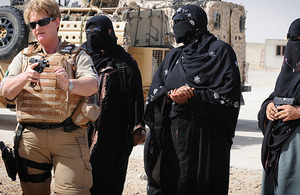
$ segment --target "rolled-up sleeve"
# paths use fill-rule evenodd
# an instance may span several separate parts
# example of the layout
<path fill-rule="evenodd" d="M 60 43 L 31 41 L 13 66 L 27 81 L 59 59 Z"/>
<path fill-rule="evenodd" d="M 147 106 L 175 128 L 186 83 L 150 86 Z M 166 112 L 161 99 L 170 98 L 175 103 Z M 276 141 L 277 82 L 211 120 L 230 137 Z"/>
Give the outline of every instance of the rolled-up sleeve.
<path fill-rule="evenodd" d="M 84 51 L 80 51 L 78 55 L 77 54 L 76 65 L 77 67 L 76 74 L 75 74 L 77 79 L 82 78 L 92 77 L 93 78 L 97 81 L 97 86 L 99 86 L 100 82 L 99 77 L 94 67 L 93 62 L 90 56 Z"/>

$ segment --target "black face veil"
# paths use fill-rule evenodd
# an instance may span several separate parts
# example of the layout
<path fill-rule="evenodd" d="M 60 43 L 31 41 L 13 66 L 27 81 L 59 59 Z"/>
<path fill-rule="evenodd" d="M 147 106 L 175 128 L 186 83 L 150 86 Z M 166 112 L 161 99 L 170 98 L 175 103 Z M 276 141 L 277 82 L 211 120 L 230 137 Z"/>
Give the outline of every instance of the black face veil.
<path fill-rule="evenodd" d="M 90 19 L 86 24 L 87 39 L 87 43 L 89 48 L 95 51 L 103 50 L 105 51 L 116 45 L 117 41 L 117 38 L 115 34 L 111 20 L 108 17 L 100 15 L 102 16 L 96 16 Z"/>
<path fill-rule="evenodd" d="M 190 5 L 185 5 L 177 10 L 173 17 L 174 24 L 173 29 L 175 37 L 177 43 L 181 43 L 182 42 L 186 44 L 188 42 L 196 36 L 203 33 L 207 32 L 207 16 L 204 10 L 198 6 Z"/>
<path fill-rule="evenodd" d="M 98 72 L 100 70 L 99 69 L 104 67 L 112 60 L 114 55 L 125 52 L 124 51 L 124 50 L 121 46 L 117 45 L 117 38 L 115 34 L 111 20 L 108 17 L 104 16 L 95 16 L 89 20 L 86 25 L 87 39 L 87 40 L 82 46 L 83 48 L 87 50 L 92 58 L 95 67 Z"/>

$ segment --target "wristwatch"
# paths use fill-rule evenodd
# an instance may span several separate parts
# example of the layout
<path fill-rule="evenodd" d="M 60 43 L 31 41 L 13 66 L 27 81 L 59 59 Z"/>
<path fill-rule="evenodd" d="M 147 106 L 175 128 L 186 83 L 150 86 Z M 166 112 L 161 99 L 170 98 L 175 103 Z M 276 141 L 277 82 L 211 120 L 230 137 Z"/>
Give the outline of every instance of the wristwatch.
<path fill-rule="evenodd" d="M 71 81 L 69 79 L 69 86 L 68 91 L 71 91 L 74 87 Z"/>

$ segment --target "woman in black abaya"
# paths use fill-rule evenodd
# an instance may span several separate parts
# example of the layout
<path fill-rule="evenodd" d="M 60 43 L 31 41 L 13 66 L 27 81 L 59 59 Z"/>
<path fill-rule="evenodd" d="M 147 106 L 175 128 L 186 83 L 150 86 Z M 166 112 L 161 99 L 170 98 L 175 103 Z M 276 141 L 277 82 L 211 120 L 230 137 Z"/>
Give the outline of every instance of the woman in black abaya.
<path fill-rule="evenodd" d="M 284 59 L 280 73 L 277 79 L 274 91 L 263 103 L 261 108 L 258 114 L 259 126 L 264 135 L 262 149 L 261 159 L 264 170 L 262 190 L 262 195 L 289 195 L 300 194 L 300 109 L 300 46 L 300 18 L 292 22 L 289 28 L 288 35 L 288 39 Z M 290 98 L 294 101 L 287 102 L 280 106 L 275 106 L 275 97 L 284 98 Z"/>
<path fill-rule="evenodd" d="M 170 194 L 174 195 L 215 194 L 220 195 L 228 193 L 230 150 L 239 112 L 241 92 L 240 94 L 240 77 L 235 54 L 230 45 L 218 39 L 207 31 L 207 15 L 198 5 L 186 5 L 177 10 L 173 18 L 174 24 L 173 28 L 177 43 L 183 43 L 184 46 L 172 49 L 163 61 L 153 79 L 147 99 L 144 118 L 151 131 L 145 143 L 145 169 L 148 176 L 148 194 Z"/>
<path fill-rule="evenodd" d="M 82 45 L 90 54 L 101 81 L 99 92 L 99 104 L 101 108 L 101 114 L 95 124 L 95 129 L 89 132 L 90 148 L 91 153 L 90 160 L 92 167 L 93 181 L 93 185 L 90 191 L 92 195 L 104 194 L 115 195 L 121 195 L 125 181 L 129 157 L 134 145 L 140 144 L 145 141 L 145 130 L 142 118 L 144 110 L 144 104 L 141 75 L 136 62 L 117 42 L 112 23 L 108 17 L 104 16 L 95 16 L 86 23 L 87 42 Z"/>

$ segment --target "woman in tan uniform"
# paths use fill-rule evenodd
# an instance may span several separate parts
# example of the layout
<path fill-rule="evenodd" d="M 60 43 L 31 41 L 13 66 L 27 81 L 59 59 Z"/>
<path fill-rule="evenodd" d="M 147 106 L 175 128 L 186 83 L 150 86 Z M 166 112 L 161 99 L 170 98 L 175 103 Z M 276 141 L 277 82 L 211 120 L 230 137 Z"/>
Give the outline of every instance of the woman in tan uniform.
<path fill-rule="evenodd" d="M 50 194 L 51 172 L 53 165 L 55 178 L 55 194 L 89 194 L 89 189 L 92 185 L 91 165 L 89 163 L 89 154 L 87 140 L 86 130 L 73 123 L 71 116 L 77 106 L 84 96 L 90 96 L 98 91 L 99 79 L 93 68 L 93 62 L 87 53 L 74 45 L 64 42 L 62 43 L 58 35 L 58 30 L 60 23 L 60 11 L 57 3 L 53 0 L 31 0 L 24 11 L 25 22 L 29 24 L 33 34 L 38 42 L 33 44 L 26 48 L 15 57 L 9 67 L 7 75 L 3 80 L 1 84 L 1 90 L 5 98 L 9 100 L 16 100 L 17 106 L 17 115 L 18 125 L 16 134 L 14 147 L 18 163 L 18 174 L 21 181 L 21 186 L 24 194 Z M 38 72 L 36 68 L 44 65 L 45 67 Z"/>

